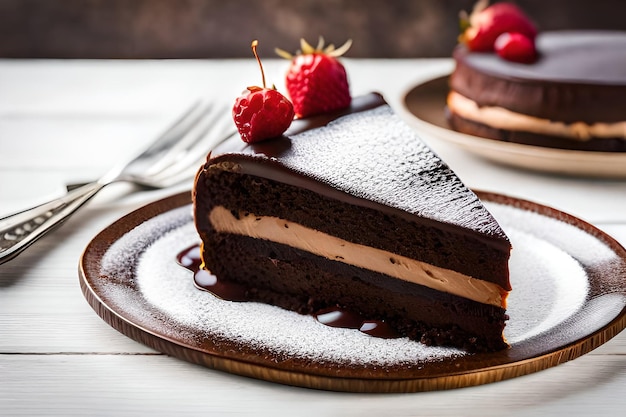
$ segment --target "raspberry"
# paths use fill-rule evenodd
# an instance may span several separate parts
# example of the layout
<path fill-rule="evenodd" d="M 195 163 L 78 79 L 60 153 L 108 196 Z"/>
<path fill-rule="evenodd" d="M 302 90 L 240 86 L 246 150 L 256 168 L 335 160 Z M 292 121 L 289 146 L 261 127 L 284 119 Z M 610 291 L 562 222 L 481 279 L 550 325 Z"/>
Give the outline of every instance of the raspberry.
<path fill-rule="evenodd" d="M 237 98 L 233 107 L 233 119 L 243 141 L 248 143 L 252 143 L 282 135 L 290 125 L 294 117 L 294 111 L 293 106 L 289 100 L 279 92 L 274 89 L 255 87 L 248 87 L 248 93 Z"/>
<path fill-rule="evenodd" d="M 502 34 L 496 39 L 494 47 L 497 54 L 504 59 L 515 62 L 524 63 L 531 63 L 537 60 L 537 52 L 535 46 L 534 41 L 529 38 L 525 35 L 520 33 L 507 33 Z"/>
<path fill-rule="evenodd" d="M 259 41 L 254 40 L 251 45 L 254 54 L 260 67 L 263 87 L 253 86 L 247 88 L 247 92 L 236 99 L 232 111 L 233 119 L 243 141 L 249 143 L 253 143 L 282 135 L 290 125 L 295 115 L 293 104 L 274 87 L 270 88 L 266 87 L 264 71 L 256 50 Z"/>

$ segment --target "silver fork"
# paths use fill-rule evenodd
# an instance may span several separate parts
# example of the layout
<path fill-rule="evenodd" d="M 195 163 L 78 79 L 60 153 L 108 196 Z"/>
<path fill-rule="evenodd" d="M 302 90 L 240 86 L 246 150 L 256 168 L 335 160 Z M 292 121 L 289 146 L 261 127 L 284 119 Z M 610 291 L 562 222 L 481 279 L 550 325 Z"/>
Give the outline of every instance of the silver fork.
<path fill-rule="evenodd" d="M 81 186 L 70 191 L 62 197 L 0 219 L 0 264 L 12 259 L 44 235 L 58 226 L 74 213 L 102 189 L 112 183 L 123 181 L 150 188 L 164 188 L 189 178 L 195 173 L 192 168 L 198 166 L 212 148 L 235 133 L 228 109 L 222 105 L 196 103 L 162 134 L 145 150 L 129 161 L 113 168 L 98 180 Z"/>

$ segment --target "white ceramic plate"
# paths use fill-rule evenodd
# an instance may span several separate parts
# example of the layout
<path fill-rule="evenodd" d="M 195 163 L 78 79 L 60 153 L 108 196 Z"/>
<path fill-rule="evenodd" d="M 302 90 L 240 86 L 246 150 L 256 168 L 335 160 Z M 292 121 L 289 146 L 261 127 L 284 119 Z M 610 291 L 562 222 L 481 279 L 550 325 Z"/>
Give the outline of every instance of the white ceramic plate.
<path fill-rule="evenodd" d="M 610 178 L 626 178 L 626 153 L 597 152 L 565 150 L 504 142 L 460 133 L 449 128 L 444 116 L 444 108 L 448 91 L 448 76 L 443 76 L 420 84 L 412 88 L 405 94 L 403 102 L 407 120 L 418 130 L 423 130 L 438 138 L 461 147 L 470 152 L 492 161 L 521 168 L 558 174 Z"/>

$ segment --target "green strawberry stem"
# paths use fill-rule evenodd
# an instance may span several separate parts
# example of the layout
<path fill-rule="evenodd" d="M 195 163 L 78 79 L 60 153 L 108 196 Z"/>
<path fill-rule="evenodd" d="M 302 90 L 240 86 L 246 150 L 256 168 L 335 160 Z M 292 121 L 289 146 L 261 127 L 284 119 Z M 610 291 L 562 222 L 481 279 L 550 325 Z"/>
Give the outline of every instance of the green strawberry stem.
<path fill-rule="evenodd" d="M 324 38 L 321 35 L 318 40 L 318 44 L 314 47 L 301 37 L 300 42 L 300 50 L 296 51 L 295 55 L 324 54 L 333 57 L 339 57 L 346 53 L 352 44 L 352 40 L 348 39 L 343 45 L 337 48 L 332 44 L 325 46 Z M 275 53 L 279 56 L 290 61 L 294 56 L 294 55 L 286 51 L 279 48 L 275 48 Z"/>

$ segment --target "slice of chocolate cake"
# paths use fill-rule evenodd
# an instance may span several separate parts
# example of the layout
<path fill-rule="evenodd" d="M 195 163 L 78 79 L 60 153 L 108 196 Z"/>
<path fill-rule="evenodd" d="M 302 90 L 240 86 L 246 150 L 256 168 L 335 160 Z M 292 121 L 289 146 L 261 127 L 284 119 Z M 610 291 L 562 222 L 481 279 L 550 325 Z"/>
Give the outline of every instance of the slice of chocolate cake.
<path fill-rule="evenodd" d="M 508 270 L 510 242 L 495 220 L 477 198 L 392 110 L 377 93 L 353 99 L 352 106 L 341 113 L 296 121 L 283 137 L 251 145 L 234 138 L 223 147 L 229 151 L 212 153 L 198 174 L 193 192 L 195 221 L 202 241 L 202 255 L 205 266 L 222 282 L 233 282 L 246 288 L 246 298 L 272 304 L 302 313 L 310 313 L 336 306 L 385 323 L 400 334 L 428 344 L 449 345 L 475 351 L 506 348 L 503 333 L 507 293 L 510 289 Z"/>

